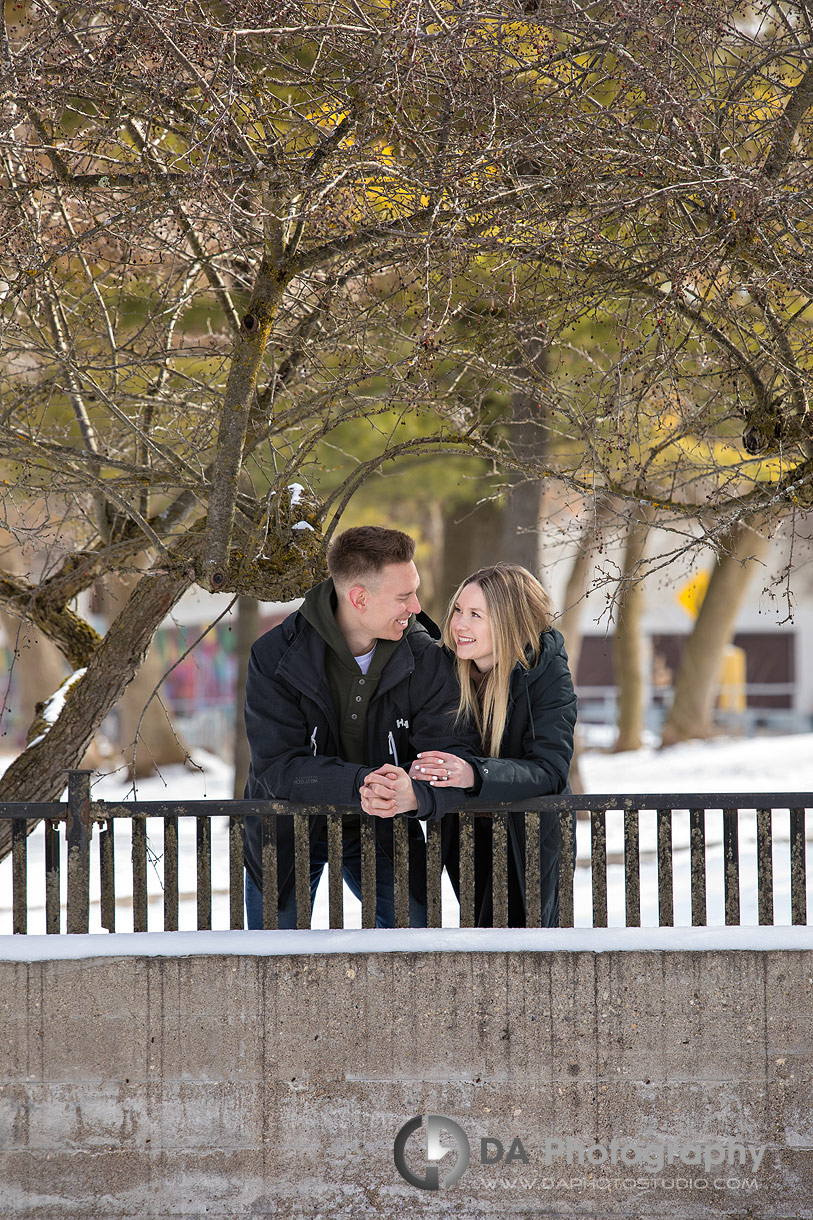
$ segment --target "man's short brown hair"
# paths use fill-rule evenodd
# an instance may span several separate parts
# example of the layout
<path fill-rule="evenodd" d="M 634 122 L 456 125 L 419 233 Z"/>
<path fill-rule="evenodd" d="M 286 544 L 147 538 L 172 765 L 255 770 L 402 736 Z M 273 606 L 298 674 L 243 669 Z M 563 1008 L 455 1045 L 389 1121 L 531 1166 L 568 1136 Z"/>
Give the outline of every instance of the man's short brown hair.
<path fill-rule="evenodd" d="M 338 536 L 329 548 L 327 555 L 328 568 L 336 584 L 348 588 L 357 583 L 362 583 L 378 576 L 386 565 L 407 563 L 413 560 L 416 546 L 414 539 L 402 531 L 376 526 L 361 526 L 347 529 Z"/>

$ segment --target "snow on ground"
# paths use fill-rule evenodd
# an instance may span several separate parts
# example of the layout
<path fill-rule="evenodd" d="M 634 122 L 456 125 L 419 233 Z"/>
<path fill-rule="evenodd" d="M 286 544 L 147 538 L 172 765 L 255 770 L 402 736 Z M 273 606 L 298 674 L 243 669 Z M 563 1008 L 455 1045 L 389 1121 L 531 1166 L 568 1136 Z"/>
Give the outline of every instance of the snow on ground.
<path fill-rule="evenodd" d="M 813 734 L 725 739 L 685 743 L 663 751 L 651 747 L 615 755 L 597 748 L 600 730 L 593 730 L 590 748 L 581 757 L 582 778 L 586 791 L 598 793 L 753 793 L 813 792 Z M 757 925 L 756 812 L 743 809 L 739 813 L 740 918 L 743 925 Z M 724 925 L 723 832 L 722 810 L 711 810 L 706 814 L 707 916 L 709 925 Z M 789 812 L 780 810 L 773 815 L 774 923 L 790 925 Z M 641 922 L 645 927 L 658 925 L 655 812 L 641 812 L 640 821 L 641 879 Z M 675 925 L 691 925 L 688 810 L 676 809 L 673 819 Z M 577 927 L 591 924 L 590 823 L 580 822 L 577 828 L 577 863 L 574 897 Z M 608 920 L 611 926 L 624 926 L 624 884 L 623 863 L 608 863 Z M 623 858 L 623 814 L 607 812 L 607 860 Z M 808 911 L 813 910 L 813 861 L 808 867 Z M 807 839 L 813 838 L 813 826 L 808 815 Z"/>
<path fill-rule="evenodd" d="M 782 737 L 771 736 L 689 743 L 661 752 L 652 748 L 616 755 L 602 751 L 594 733 L 581 759 L 582 777 L 587 791 L 609 793 L 813 792 L 813 734 Z M 213 755 L 199 754 L 199 769 L 169 767 L 162 776 L 138 783 L 138 800 L 195 799 L 228 799 L 232 789 L 232 768 Z M 228 929 L 228 819 L 214 818 L 212 830 L 212 928 Z M 722 811 L 710 811 L 706 817 L 708 923 L 723 925 Z M 623 864 L 623 816 L 619 813 L 607 812 L 609 923 L 616 928 L 624 925 Z M 675 924 L 684 927 L 691 923 L 688 845 L 688 811 L 676 811 L 673 817 Z M 756 925 L 755 812 L 744 810 L 740 812 L 741 923 Z M 641 813 L 641 916 L 644 927 L 658 925 L 654 812 Z M 180 929 L 196 928 L 195 826 L 192 819 L 180 819 Z M 789 873 L 789 814 L 774 813 L 774 887 L 775 923 L 790 924 Z M 162 874 L 163 822 L 148 820 L 148 925 L 151 933 L 163 928 Z M 117 910 L 116 931 L 132 931 L 130 841 L 129 824 L 117 824 L 115 842 Z M 44 933 L 44 843 L 40 827 L 28 839 L 29 933 Z M 592 925 L 589 856 L 589 822 L 579 822 L 575 895 L 576 927 Z M 0 863 L 0 935 L 12 932 L 11 858 Z M 92 791 L 97 799 L 116 800 L 132 799 L 132 787 L 120 774 L 97 778 Z M 98 835 L 93 835 L 91 865 L 91 931 L 101 931 L 99 905 Z M 445 878 L 442 898 L 444 928 L 459 925 L 459 909 Z M 313 928 L 328 927 L 326 875 L 315 904 Z M 345 927 L 360 928 L 360 904 L 345 890 Z M 813 910 L 813 865 L 809 869 L 808 907 Z M 64 905 L 67 879 L 64 844 L 61 877 Z"/>

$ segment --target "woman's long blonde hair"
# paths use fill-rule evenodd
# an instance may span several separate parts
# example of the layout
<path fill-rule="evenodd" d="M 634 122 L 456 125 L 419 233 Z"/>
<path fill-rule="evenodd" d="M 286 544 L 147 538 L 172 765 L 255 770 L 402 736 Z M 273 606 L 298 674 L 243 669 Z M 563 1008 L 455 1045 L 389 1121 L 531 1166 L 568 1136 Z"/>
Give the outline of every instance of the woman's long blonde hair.
<path fill-rule="evenodd" d="M 461 693 L 458 709 L 458 720 L 469 719 L 477 726 L 485 753 L 498 757 L 507 719 L 511 673 L 518 662 L 527 669 L 537 661 L 540 651 L 539 635 L 550 628 L 553 612 L 552 602 L 539 581 L 524 566 L 508 563 L 499 563 L 478 571 L 462 582 L 450 602 L 443 621 L 443 641 L 452 651 L 456 649 L 450 626 L 454 608 L 464 588 L 473 583 L 482 590 L 489 619 L 494 651 L 494 664 L 478 690 L 472 675 L 474 661 L 456 658 Z"/>

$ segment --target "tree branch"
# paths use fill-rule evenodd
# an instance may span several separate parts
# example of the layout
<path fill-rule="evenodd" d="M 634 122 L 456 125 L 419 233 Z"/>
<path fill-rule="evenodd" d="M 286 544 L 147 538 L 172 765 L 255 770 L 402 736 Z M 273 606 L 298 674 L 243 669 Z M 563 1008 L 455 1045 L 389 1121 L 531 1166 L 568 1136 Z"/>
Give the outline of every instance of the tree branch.
<path fill-rule="evenodd" d="M 762 167 L 762 174 L 771 181 L 775 181 L 786 165 L 790 157 L 793 137 L 804 115 L 813 102 L 813 63 L 809 63 L 806 72 L 795 88 L 782 116 L 777 125 L 777 130 L 773 144 Z"/>

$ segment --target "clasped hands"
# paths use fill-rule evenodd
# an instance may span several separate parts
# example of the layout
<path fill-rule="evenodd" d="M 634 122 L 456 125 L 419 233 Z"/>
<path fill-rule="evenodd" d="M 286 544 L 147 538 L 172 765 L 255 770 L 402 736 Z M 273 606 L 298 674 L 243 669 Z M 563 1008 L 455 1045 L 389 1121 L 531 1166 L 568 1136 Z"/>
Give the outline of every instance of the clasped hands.
<path fill-rule="evenodd" d="M 361 803 L 364 812 L 374 816 L 391 818 L 398 814 L 414 810 L 419 806 L 412 781 L 426 782 L 435 787 L 449 787 L 470 788 L 474 783 L 474 773 L 471 765 L 455 755 L 438 751 L 428 751 L 418 755 L 408 774 L 403 768 L 386 764 L 367 775 L 360 790 Z"/>

